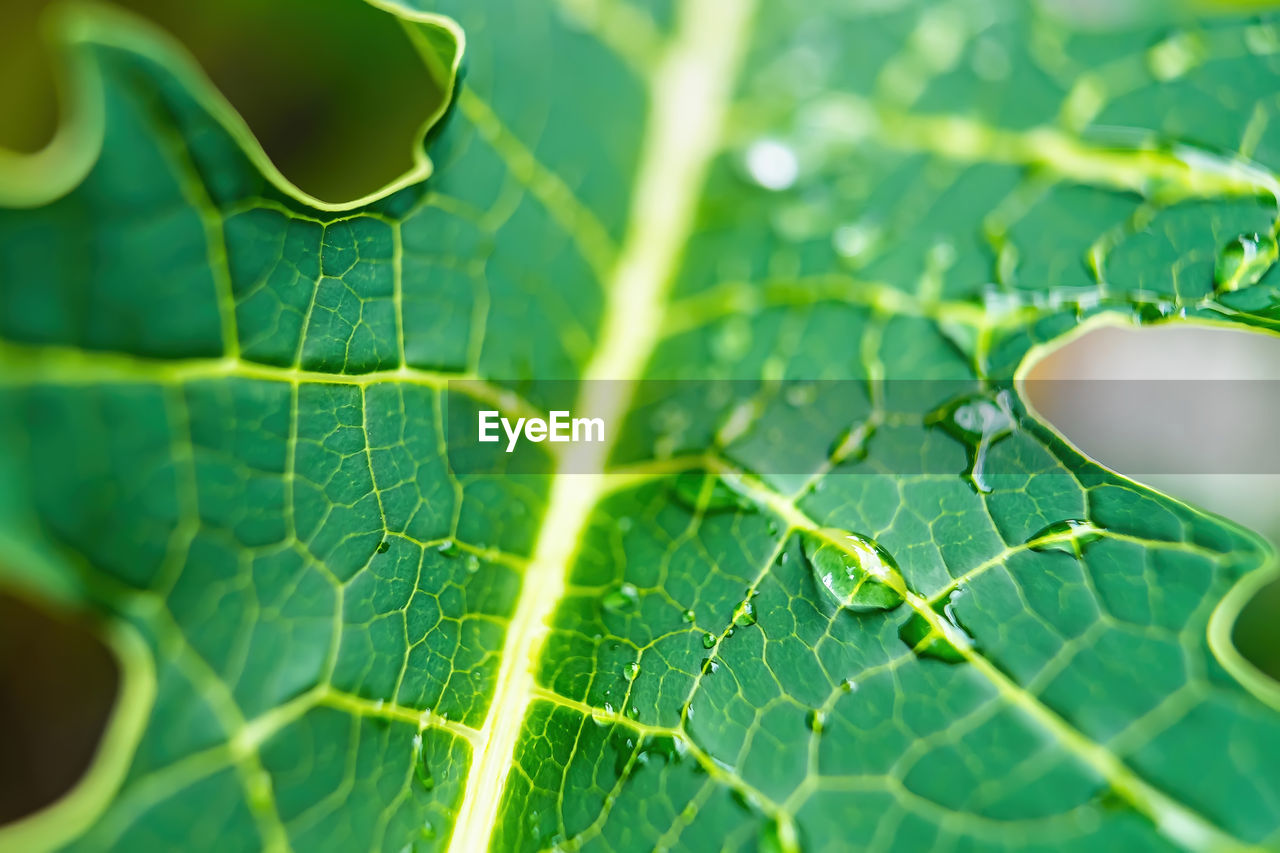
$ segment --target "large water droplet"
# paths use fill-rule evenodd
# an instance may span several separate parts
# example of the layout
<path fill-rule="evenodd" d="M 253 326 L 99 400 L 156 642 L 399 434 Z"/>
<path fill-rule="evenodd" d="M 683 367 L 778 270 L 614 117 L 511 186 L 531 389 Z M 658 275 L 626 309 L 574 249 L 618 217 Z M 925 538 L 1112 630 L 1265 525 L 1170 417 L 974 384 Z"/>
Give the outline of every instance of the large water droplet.
<path fill-rule="evenodd" d="M 641 671 L 641 668 L 638 662 L 630 662 L 624 668 L 624 676 L 629 681 L 634 681 Z"/>
<path fill-rule="evenodd" d="M 757 623 L 757 615 L 753 603 L 749 601 L 745 601 L 740 607 L 734 620 L 734 624 L 740 627 L 748 627 Z"/>
<path fill-rule="evenodd" d="M 455 541 L 451 539 L 441 542 L 437 547 L 437 551 L 445 556 L 452 557 L 458 555 L 461 549 Z"/>
<path fill-rule="evenodd" d="M 904 602 L 899 590 L 905 587 L 896 564 L 891 556 L 874 541 L 850 532 L 832 528 L 803 534 L 802 543 L 816 583 L 836 605 L 854 612 L 872 612 L 892 609 Z"/>
<path fill-rule="evenodd" d="M 1182 32 L 1173 35 L 1150 48 L 1147 54 L 1147 64 L 1152 76 L 1161 81 L 1168 81 L 1183 76 L 1200 61 L 1204 49 L 1197 38 L 1188 33 Z"/>
<path fill-rule="evenodd" d="M 775 191 L 785 190 L 794 184 L 799 174 L 799 162 L 795 153 L 789 146 L 775 139 L 761 139 L 751 144 L 745 153 L 744 164 L 747 173 L 754 182 L 767 189 Z"/>
<path fill-rule="evenodd" d="M 723 477 L 703 471 L 687 471 L 677 475 L 674 484 L 674 492 L 676 500 L 685 507 L 696 511 L 711 512 L 734 509 L 755 511 L 757 505 L 733 488 L 732 484 Z"/>
<path fill-rule="evenodd" d="M 694 623 L 696 616 L 694 610 L 690 609 L 686 609 L 682 614 L 682 621 L 686 623 Z"/>
<path fill-rule="evenodd" d="M 1239 236 L 1220 249 L 1216 260 L 1214 276 L 1214 288 L 1220 292 L 1232 292 L 1257 284 L 1277 260 L 1280 249 L 1274 236 L 1269 234 L 1262 235 L 1254 233 Z"/>
<path fill-rule="evenodd" d="M 638 603 L 638 593 L 634 585 L 627 583 L 623 583 L 617 588 L 605 594 L 602 600 L 602 604 L 606 611 L 614 613 L 632 612 Z"/>
<path fill-rule="evenodd" d="M 428 763 L 426 753 L 424 749 L 422 736 L 420 733 L 413 738 L 413 760 L 415 776 L 420 784 L 425 790 L 429 791 L 434 789 L 436 781 Z"/>
<path fill-rule="evenodd" d="M 717 641 L 715 635 L 709 632 L 703 634 L 701 642 L 704 649 L 711 649 L 715 647 Z"/>
<path fill-rule="evenodd" d="M 962 594 L 960 590 L 955 590 L 931 607 L 938 617 L 936 627 L 920 613 L 913 613 L 899 630 L 899 638 L 919 656 L 931 658 L 950 663 L 959 663 L 966 659 L 963 652 L 974 648 L 973 640 L 963 628 L 955 614 L 953 606 L 955 600 Z"/>
<path fill-rule="evenodd" d="M 757 840 L 757 850 L 761 853 L 797 853 L 800 849 L 794 824 L 787 822 L 781 822 L 776 819 L 770 819 L 761 825 Z"/>
<path fill-rule="evenodd" d="M 1078 558 L 1082 556 L 1085 547 L 1101 538 L 1105 531 L 1088 520 L 1074 519 L 1067 519 L 1047 525 L 1029 538 L 1026 542 L 1034 552 L 1057 551 L 1071 554 Z"/>
<path fill-rule="evenodd" d="M 389 550 L 389 541 L 384 539 L 380 541 L 376 548 L 376 552 L 380 554 L 385 553 Z"/>
<path fill-rule="evenodd" d="M 985 494 L 991 491 L 985 472 L 985 462 L 990 447 L 1013 432 L 1017 424 L 1007 404 L 1003 392 L 993 400 L 978 394 L 965 396 L 949 402 L 925 416 L 925 425 L 939 427 L 966 446 L 969 463 L 968 480 L 977 492 Z"/>

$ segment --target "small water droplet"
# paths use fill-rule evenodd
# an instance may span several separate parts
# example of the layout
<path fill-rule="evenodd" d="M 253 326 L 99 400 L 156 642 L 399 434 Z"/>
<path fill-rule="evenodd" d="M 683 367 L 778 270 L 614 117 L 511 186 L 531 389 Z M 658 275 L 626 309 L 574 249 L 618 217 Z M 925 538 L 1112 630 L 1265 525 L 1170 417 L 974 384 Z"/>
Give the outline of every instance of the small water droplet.
<path fill-rule="evenodd" d="M 602 604 L 605 610 L 612 613 L 621 613 L 633 611 L 638 603 L 638 593 L 634 585 L 627 583 L 623 583 L 618 588 L 606 593 L 602 599 Z"/>
<path fill-rule="evenodd" d="M 376 552 L 380 554 L 388 551 L 390 546 L 389 541 L 384 539 L 380 541 L 376 548 Z"/>
<path fill-rule="evenodd" d="M 726 478 L 703 471 L 686 471 L 676 476 L 674 483 L 674 494 L 677 501 L 688 509 L 705 512 L 711 512 L 734 509 L 752 511 L 756 509 L 755 504 L 737 491 Z"/>
<path fill-rule="evenodd" d="M 704 649 L 711 649 L 715 647 L 717 641 L 715 635 L 707 631 L 702 638 L 702 645 Z"/>
<path fill-rule="evenodd" d="M 1240 235 L 1220 249 L 1215 263 L 1214 282 L 1215 291 L 1230 292 L 1256 285 L 1276 262 L 1280 249 L 1274 236 L 1254 234 Z"/>
<path fill-rule="evenodd" d="M 624 668 L 624 676 L 629 681 L 633 681 L 639 675 L 641 668 L 638 662 L 629 662 Z"/>
<path fill-rule="evenodd" d="M 423 789 L 429 791 L 434 789 L 436 781 L 431 771 L 423 745 L 422 735 L 420 733 L 413 738 L 413 760 L 415 775 Z"/>
<path fill-rule="evenodd" d="M 464 564 L 466 571 L 471 574 L 477 573 L 480 567 L 480 560 L 478 556 L 474 554 L 469 554 Z"/>
<path fill-rule="evenodd" d="M 966 660 L 963 652 L 974 648 L 972 639 L 961 625 L 954 611 L 954 602 L 963 594 L 959 589 L 953 591 L 944 598 L 932 605 L 932 610 L 939 616 L 937 629 L 920 613 L 913 613 L 899 630 L 899 638 L 920 657 L 927 657 L 950 663 L 958 663 Z"/>
<path fill-rule="evenodd" d="M 856 613 L 873 612 L 894 609 L 902 603 L 903 597 L 898 591 L 904 584 L 895 561 L 884 549 L 870 539 L 840 529 L 828 528 L 819 531 L 806 533 L 802 536 L 802 544 L 816 583 L 836 605 Z"/>
<path fill-rule="evenodd" d="M 433 823 L 429 820 L 424 820 L 424 821 L 420 829 L 420 835 L 425 840 L 431 840 L 435 838 L 437 833 Z"/>
<path fill-rule="evenodd" d="M 460 549 L 456 541 L 451 539 L 441 542 L 437 547 L 437 551 L 445 556 L 452 557 L 460 553 Z"/>
<path fill-rule="evenodd" d="M 745 601 L 741 606 L 734 620 L 734 624 L 740 627 L 748 627 L 757 623 L 757 615 L 754 606 L 750 601 Z"/>
<path fill-rule="evenodd" d="M 1101 538 L 1106 531 L 1087 520 L 1075 519 L 1067 519 L 1050 524 L 1033 534 L 1027 541 L 1033 551 L 1041 552 L 1048 551 L 1058 551 L 1071 554 L 1078 558 L 1082 556 L 1085 547 Z"/>
<path fill-rule="evenodd" d="M 988 451 L 995 443 L 1012 434 L 1017 424 L 1002 393 L 993 400 L 978 394 L 960 397 L 945 404 L 927 415 L 924 422 L 928 426 L 936 426 L 966 446 L 969 463 L 968 480 L 977 493 L 985 494 L 992 491 L 985 474 L 985 464 Z"/>
<path fill-rule="evenodd" d="M 744 165 L 748 175 L 754 182 L 767 189 L 775 191 L 785 190 L 794 184 L 799 175 L 799 161 L 793 149 L 777 139 L 761 139 L 751 144 L 745 152 Z"/>
<path fill-rule="evenodd" d="M 633 720 L 638 720 L 640 716 L 640 712 L 638 707 L 634 705 L 627 709 L 627 716 Z"/>
<path fill-rule="evenodd" d="M 869 222 L 850 222 L 839 225 L 832 234 L 832 247 L 844 260 L 857 263 L 877 247 L 882 235 L 882 230 L 879 225 Z"/>
<path fill-rule="evenodd" d="M 712 658 L 708 657 L 701 660 L 701 671 L 703 675 L 708 675 L 713 674 L 719 670 L 719 663 Z"/>
<path fill-rule="evenodd" d="M 694 623 L 696 616 L 694 610 L 690 609 L 685 609 L 682 614 L 682 620 L 686 623 Z"/>

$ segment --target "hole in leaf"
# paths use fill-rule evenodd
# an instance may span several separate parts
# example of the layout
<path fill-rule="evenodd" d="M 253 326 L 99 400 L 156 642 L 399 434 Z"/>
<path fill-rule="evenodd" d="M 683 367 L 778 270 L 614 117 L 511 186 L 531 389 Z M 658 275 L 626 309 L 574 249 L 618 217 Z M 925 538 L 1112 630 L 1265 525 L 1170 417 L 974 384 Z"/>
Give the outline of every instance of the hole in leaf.
<path fill-rule="evenodd" d="M 0 592 L 0 753 L 4 762 L 4 772 L 0 774 L 0 824 L 10 823 L 52 803 L 70 791 L 89 766 L 109 718 L 118 687 L 118 670 L 112 654 L 85 626 L 36 607 L 22 599 Z"/>
<path fill-rule="evenodd" d="M 169 0 L 119 0 L 119 5 L 142 16 L 176 37 L 195 57 L 208 76 L 242 116 L 280 171 L 304 190 L 324 200 L 342 201 L 374 192 L 412 167 L 412 150 L 418 130 L 439 102 L 442 94 L 393 16 L 358 0 L 225 0 L 214 3 L 174 3 Z M 54 0 L 8 0 L 0 14 L 0 76 L 10 84 L 0 88 L 0 147 L 36 151 L 51 139 L 59 117 L 50 56 L 39 31 L 41 14 Z"/>
<path fill-rule="evenodd" d="M 1280 458 L 1274 438 L 1280 411 L 1280 337 L 1230 329 L 1188 326 L 1156 326 L 1141 328 L 1104 327 L 1091 330 L 1041 358 L 1028 373 L 1024 387 L 1031 406 L 1077 447 L 1098 462 L 1174 497 L 1232 519 L 1267 536 L 1280 548 Z M 1272 582 L 1246 606 L 1235 627 L 1234 638 L 1241 653 L 1275 679 L 1280 677 L 1280 582 Z"/>

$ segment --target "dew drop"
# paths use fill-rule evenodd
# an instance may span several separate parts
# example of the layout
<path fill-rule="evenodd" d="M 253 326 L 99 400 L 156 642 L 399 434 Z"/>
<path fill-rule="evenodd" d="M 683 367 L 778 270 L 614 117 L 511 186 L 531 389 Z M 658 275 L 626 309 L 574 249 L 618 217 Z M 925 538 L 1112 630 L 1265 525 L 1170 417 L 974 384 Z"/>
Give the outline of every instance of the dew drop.
<path fill-rule="evenodd" d="M 957 663 L 965 661 L 964 651 L 974 648 L 973 640 L 961 625 L 954 611 L 954 603 L 963 593 L 959 590 L 953 590 L 949 595 L 932 606 L 933 611 L 941 617 L 938 621 L 940 627 L 936 628 L 921 613 L 913 613 L 899 630 L 899 637 L 917 656 L 931 658 L 948 663 Z"/>
<path fill-rule="evenodd" d="M 464 565 L 467 572 L 471 574 L 477 573 L 480 567 L 480 560 L 478 556 L 474 554 L 470 554 L 466 559 Z"/>
<path fill-rule="evenodd" d="M 745 153 L 744 162 L 747 173 L 754 182 L 767 189 L 775 191 L 785 190 L 794 184 L 799 174 L 799 161 L 794 151 L 787 145 L 775 139 L 761 139 L 751 144 Z"/>
<path fill-rule="evenodd" d="M 437 547 L 437 551 L 445 556 L 452 557 L 460 553 L 460 549 L 456 541 L 451 539 L 441 542 Z"/>
<path fill-rule="evenodd" d="M 703 659 L 701 662 L 701 673 L 704 675 L 708 675 L 713 674 L 719 670 L 719 663 L 709 657 Z"/>
<path fill-rule="evenodd" d="M 1220 249 L 1215 263 L 1214 282 L 1215 291 L 1230 292 L 1256 285 L 1277 260 L 1280 249 L 1274 236 L 1254 234 L 1240 235 Z"/>
<path fill-rule="evenodd" d="M 1034 534 L 1026 541 L 1032 550 L 1038 552 L 1055 551 L 1071 554 L 1078 558 L 1082 556 L 1085 547 L 1101 538 L 1105 531 L 1088 520 L 1074 519 L 1067 519 L 1049 524 Z"/>
<path fill-rule="evenodd" d="M 640 716 L 640 712 L 638 706 L 632 705 L 626 712 L 628 717 L 633 720 L 638 720 Z"/>
<path fill-rule="evenodd" d="M 696 616 L 694 610 L 690 609 L 685 609 L 682 614 L 682 620 L 686 623 L 694 623 Z"/>
<path fill-rule="evenodd" d="M 966 446 L 969 463 L 968 480 L 976 492 L 985 494 L 991 491 L 985 472 L 985 462 L 990 447 L 1014 431 L 1016 424 L 1002 393 L 994 400 L 975 394 L 952 400 L 927 415 L 924 422 L 928 426 L 936 426 Z"/>
<path fill-rule="evenodd" d="M 701 643 L 704 649 L 711 649 L 715 647 L 716 643 L 716 637 L 712 633 L 708 632 L 703 634 Z"/>
<path fill-rule="evenodd" d="M 745 601 L 741 606 L 734 620 L 734 624 L 740 627 L 748 627 L 757 623 L 757 615 L 754 606 L 750 601 Z"/>
<path fill-rule="evenodd" d="M 390 549 L 389 541 L 384 539 L 380 541 L 376 548 L 376 552 L 380 554 L 385 553 Z"/>
<path fill-rule="evenodd" d="M 612 613 L 624 613 L 634 611 L 638 602 L 638 593 L 634 585 L 627 583 L 623 583 L 617 588 L 605 594 L 602 600 L 602 604 L 605 610 Z"/>
<path fill-rule="evenodd" d="M 624 668 L 624 676 L 629 681 L 634 681 L 641 671 L 641 668 L 638 662 L 630 662 Z"/>
<path fill-rule="evenodd" d="M 674 484 L 674 496 L 679 503 L 689 509 L 704 512 L 712 512 L 736 509 L 740 510 L 755 511 L 756 505 L 739 492 L 723 477 L 702 471 L 687 471 L 676 476 Z"/>
<path fill-rule="evenodd" d="M 425 840 L 431 840 L 435 838 L 437 833 L 433 824 L 430 820 L 425 820 L 420 828 L 420 835 Z"/>
<path fill-rule="evenodd" d="M 803 534 L 802 543 L 816 584 L 838 606 L 856 613 L 864 613 L 894 609 L 904 601 L 900 591 L 904 584 L 895 561 L 884 549 L 870 539 L 840 529 L 829 528 Z"/>

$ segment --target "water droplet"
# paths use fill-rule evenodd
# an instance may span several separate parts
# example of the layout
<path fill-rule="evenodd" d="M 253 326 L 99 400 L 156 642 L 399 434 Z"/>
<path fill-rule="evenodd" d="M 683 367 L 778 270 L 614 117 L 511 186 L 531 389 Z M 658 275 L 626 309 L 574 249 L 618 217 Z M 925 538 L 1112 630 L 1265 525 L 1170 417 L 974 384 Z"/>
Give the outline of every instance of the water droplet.
<path fill-rule="evenodd" d="M 701 662 L 701 671 L 703 675 L 708 675 L 713 674 L 719 670 L 719 663 L 712 658 L 708 657 L 703 659 Z"/>
<path fill-rule="evenodd" d="M 755 511 L 755 504 L 738 492 L 726 478 L 703 471 L 688 471 L 680 474 L 675 478 L 674 489 L 675 497 L 680 504 L 695 511 L 710 512 L 733 509 Z"/>
<path fill-rule="evenodd" d="M 851 262 L 861 261 L 876 248 L 881 239 L 882 229 L 878 224 L 867 222 L 850 222 L 839 225 L 832 233 L 832 247 L 845 260 Z"/>
<path fill-rule="evenodd" d="M 1027 541 L 1032 551 L 1058 551 L 1071 554 L 1078 558 L 1082 556 L 1085 547 L 1101 538 L 1105 531 L 1088 520 L 1069 519 L 1049 524 L 1031 536 Z"/>
<path fill-rule="evenodd" d="M 658 735 L 647 739 L 643 746 L 643 755 L 646 761 L 655 758 L 660 758 L 669 765 L 680 763 L 686 755 L 687 748 L 683 741 L 670 735 Z"/>
<path fill-rule="evenodd" d="M 634 705 L 627 709 L 627 716 L 633 720 L 638 720 L 640 716 L 640 712 L 638 707 Z"/>
<path fill-rule="evenodd" d="M 1222 292 L 1232 292 L 1257 284 L 1277 260 L 1280 250 L 1274 235 L 1244 234 L 1229 242 L 1219 251 L 1215 266 L 1214 279 L 1215 290 Z"/>
<path fill-rule="evenodd" d="M 425 820 L 420 828 L 420 835 L 425 840 L 431 840 L 435 838 L 437 833 L 433 824 L 430 820 Z"/>
<path fill-rule="evenodd" d="M 974 648 L 974 642 L 961 625 L 954 611 L 954 601 L 962 595 L 961 590 L 953 590 L 947 597 L 932 605 L 932 609 L 938 616 L 936 627 L 920 613 L 913 613 L 899 630 L 899 636 L 918 656 L 931 658 L 950 663 L 958 663 L 966 660 L 963 652 Z"/>
<path fill-rule="evenodd" d="M 796 853 L 801 849 L 796 834 L 795 826 L 789 822 L 781 822 L 775 818 L 767 821 L 761 825 L 758 835 L 757 846 L 758 853 Z"/>
<path fill-rule="evenodd" d="M 740 627 L 747 627 L 756 624 L 757 620 L 757 616 L 754 606 L 750 601 L 746 601 L 741 605 L 737 614 L 734 620 L 734 624 Z"/>
<path fill-rule="evenodd" d="M 474 554 L 469 554 L 464 563 L 466 571 L 471 574 L 477 573 L 480 567 L 480 560 L 478 556 Z"/>
<path fill-rule="evenodd" d="M 702 645 L 704 649 L 711 649 L 715 647 L 717 641 L 715 635 L 707 631 L 702 638 Z"/>
<path fill-rule="evenodd" d="M 639 675 L 641 668 L 638 662 L 629 662 L 624 668 L 624 676 L 629 681 L 633 681 Z"/>
<path fill-rule="evenodd" d="M 376 548 L 376 552 L 380 554 L 388 551 L 390 546 L 389 541 L 384 539 L 380 541 Z"/>
<path fill-rule="evenodd" d="M 693 609 L 686 609 L 682 614 L 682 620 L 686 623 L 694 623 L 696 615 Z"/>
<path fill-rule="evenodd" d="M 724 321 L 711 340 L 712 355 L 718 362 L 737 362 L 749 352 L 753 337 L 751 324 L 745 317 L 736 316 Z"/>
<path fill-rule="evenodd" d="M 1202 46 L 1198 40 L 1189 33 L 1184 32 L 1175 34 L 1152 47 L 1147 54 L 1147 65 L 1153 77 L 1160 81 L 1168 81 L 1182 76 L 1201 61 Z"/>
<path fill-rule="evenodd" d="M 445 556 L 452 557 L 460 553 L 460 549 L 456 541 L 451 539 L 441 542 L 437 547 L 437 551 Z"/>
<path fill-rule="evenodd" d="M 977 394 L 961 397 L 945 404 L 927 415 L 924 422 L 928 426 L 937 426 L 965 445 L 969 462 L 968 481 L 977 492 L 984 494 L 991 492 L 985 473 L 986 456 L 991 446 L 1014 432 L 1016 422 L 1007 404 L 1004 393 L 1000 393 L 995 400 Z"/>
<path fill-rule="evenodd" d="M 605 610 L 612 613 L 621 613 L 633 611 L 638 603 L 638 593 L 634 585 L 627 583 L 623 583 L 618 588 L 606 593 L 602 600 L 602 604 Z"/>
<path fill-rule="evenodd" d="M 812 709 L 806 715 L 806 724 L 807 728 L 816 734 L 822 734 L 825 722 L 825 715 L 817 709 Z"/>
<path fill-rule="evenodd" d="M 775 191 L 785 190 L 794 184 L 799 174 L 799 162 L 795 153 L 789 146 L 775 139 L 761 139 L 751 144 L 747 149 L 744 159 L 744 165 L 749 176 L 754 182 L 767 189 Z"/>
<path fill-rule="evenodd" d="M 903 597 L 898 590 L 905 586 L 895 562 L 887 552 L 872 540 L 843 530 L 829 528 L 802 535 L 802 543 L 816 583 L 836 605 L 856 613 L 872 612 L 893 609 L 902 603 Z"/>
<path fill-rule="evenodd" d="M 429 766 L 423 744 L 422 736 L 420 733 L 413 738 L 413 760 L 415 775 L 423 789 L 429 791 L 434 789 L 436 781 Z"/>

